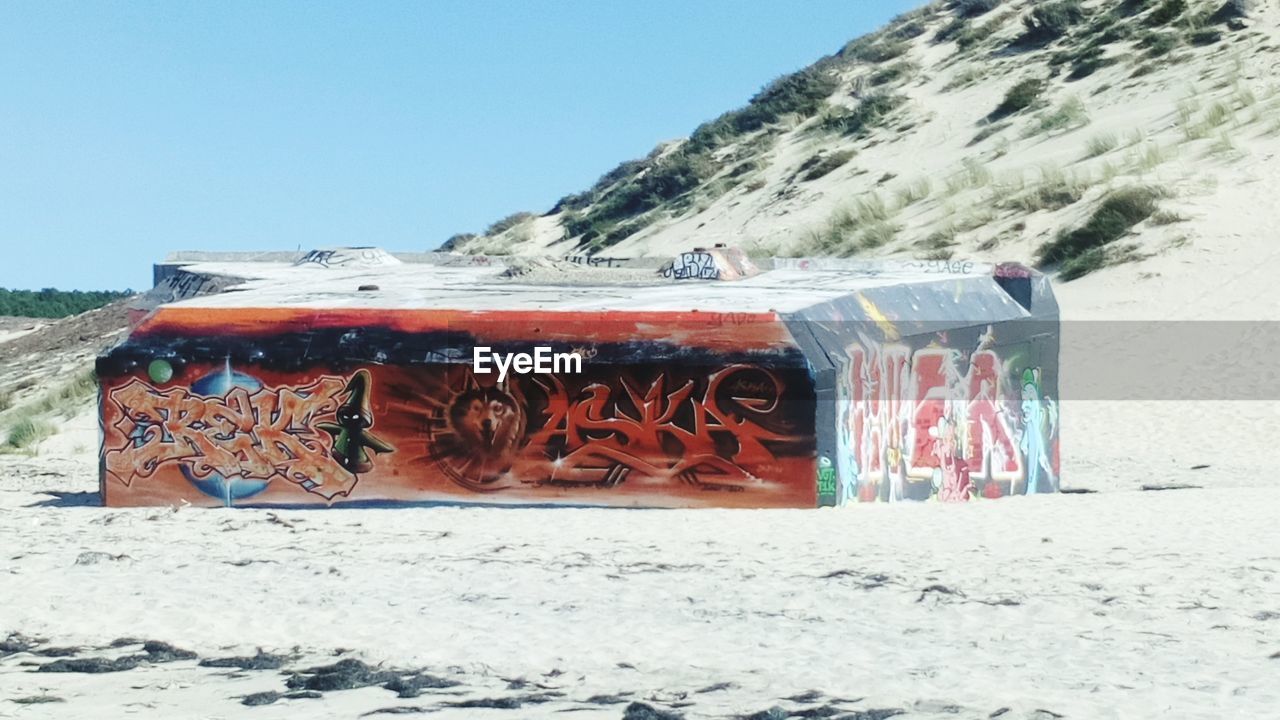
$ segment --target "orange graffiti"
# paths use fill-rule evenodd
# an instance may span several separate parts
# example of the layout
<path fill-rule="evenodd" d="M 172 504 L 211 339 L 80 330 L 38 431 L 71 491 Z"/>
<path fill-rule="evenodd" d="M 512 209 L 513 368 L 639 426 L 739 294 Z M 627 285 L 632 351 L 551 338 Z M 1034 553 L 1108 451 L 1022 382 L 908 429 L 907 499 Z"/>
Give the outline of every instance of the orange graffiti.
<path fill-rule="evenodd" d="M 620 393 L 608 385 L 595 383 L 583 388 L 584 398 L 572 402 L 557 378 L 551 376 L 545 424 L 529 440 L 535 447 L 562 446 L 564 455 L 549 463 L 549 476 L 538 484 L 569 485 L 575 484 L 616 485 L 632 474 L 658 481 L 676 480 L 707 489 L 742 490 L 742 484 L 759 480 L 744 468 L 777 459 L 765 444 L 795 442 L 799 437 L 767 429 L 757 420 L 773 412 L 783 391 L 781 381 L 767 370 L 738 364 L 712 373 L 702 394 L 695 394 L 695 382 L 691 379 L 669 390 L 665 375 L 660 374 L 644 388 L 622 377 Z"/>
<path fill-rule="evenodd" d="M 107 399 L 123 416 L 115 425 L 125 442 L 104 452 L 105 471 L 127 487 L 137 479 L 150 477 L 165 464 L 181 464 L 192 477 L 202 479 L 216 475 L 262 480 L 280 477 L 328 500 L 351 493 L 357 477 L 341 469 L 325 446 L 324 436 L 312 428 L 314 420 L 334 413 L 348 382 L 345 378 L 326 376 L 298 388 L 262 388 L 250 394 L 245 388 L 233 388 L 222 397 L 205 397 L 180 387 L 162 391 L 136 379 L 107 393 Z"/>

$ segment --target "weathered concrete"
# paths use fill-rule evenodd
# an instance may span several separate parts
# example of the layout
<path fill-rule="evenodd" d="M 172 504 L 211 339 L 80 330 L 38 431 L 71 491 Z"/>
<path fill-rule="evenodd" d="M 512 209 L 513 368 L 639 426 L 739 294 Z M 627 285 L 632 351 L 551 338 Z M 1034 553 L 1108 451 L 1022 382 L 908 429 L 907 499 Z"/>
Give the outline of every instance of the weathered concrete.
<path fill-rule="evenodd" d="M 102 489 L 107 504 L 344 505 L 471 503 L 646 506 L 814 507 L 858 500 L 963 499 L 1057 490 L 1057 312 L 1047 279 L 1021 266 L 950 262 L 875 263 L 810 259 L 775 260 L 763 266 L 728 248 L 692 251 L 666 263 L 617 259 L 606 265 L 571 259 L 509 264 L 500 258 L 441 254 L 391 255 L 372 247 L 265 256 L 176 256 L 162 282 L 135 308 L 137 324 L 128 340 L 99 358 L 103 432 Z M 519 368 L 502 381 L 471 366 L 480 351 L 517 356 L 538 347 L 579 361 L 582 371 Z"/>

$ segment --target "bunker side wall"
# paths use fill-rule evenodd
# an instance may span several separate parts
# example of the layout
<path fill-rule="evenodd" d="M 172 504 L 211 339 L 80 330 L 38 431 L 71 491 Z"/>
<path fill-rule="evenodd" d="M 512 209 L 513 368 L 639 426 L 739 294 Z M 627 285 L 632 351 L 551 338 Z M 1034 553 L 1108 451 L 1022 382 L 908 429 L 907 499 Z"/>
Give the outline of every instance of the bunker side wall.
<path fill-rule="evenodd" d="M 718 318 L 703 312 L 696 318 L 546 316 L 537 324 L 505 320 L 501 314 L 418 318 L 394 311 L 344 320 L 338 311 L 272 321 L 250 309 L 214 310 L 168 323 L 163 306 L 124 343 L 98 359 L 102 437 L 101 484 L 105 505 L 156 505 L 318 507 L 471 504 L 642 507 L 813 507 L 817 505 L 814 378 L 802 354 L 775 316 Z M 507 359 L 545 346 L 556 365 L 499 375 L 476 372 L 476 348 Z"/>

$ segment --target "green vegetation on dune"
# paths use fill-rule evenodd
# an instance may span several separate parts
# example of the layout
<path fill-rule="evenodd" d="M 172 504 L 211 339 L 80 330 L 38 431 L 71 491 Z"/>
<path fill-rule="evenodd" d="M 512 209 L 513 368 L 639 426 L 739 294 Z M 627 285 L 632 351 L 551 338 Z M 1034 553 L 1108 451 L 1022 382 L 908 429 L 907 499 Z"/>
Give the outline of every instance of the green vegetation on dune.
<path fill-rule="evenodd" d="M 745 107 L 726 113 L 696 128 L 687 141 L 670 151 L 657 150 L 644 159 L 624 162 L 603 176 L 587 192 L 562 198 L 553 211 L 578 211 L 563 222 L 566 237 L 579 237 L 583 246 L 599 249 L 619 242 L 648 225 L 640 216 L 665 205 L 701 186 L 725 168 L 726 160 L 718 155 L 718 151 L 791 115 L 805 119 L 817 114 L 839 87 L 839 80 L 828 70 L 813 67 L 778 79 L 763 88 Z"/>
<path fill-rule="evenodd" d="M 1047 84 L 1044 80 L 1037 78 L 1028 78 L 1020 81 L 1008 89 L 1002 100 L 997 106 L 987 117 L 988 123 L 998 120 L 1030 107 L 1037 101 L 1047 88 Z"/>
<path fill-rule="evenodd" d="M 23 290 L 12 290 L 0 288 L 0 316 L 11 316 L 55 319 L 74 315 L 98 308 L 133 294 L 130 289 L 122 292 L 110 291 L 64 291 L 48 288 L 37 291 Z"/>
<path fill-rule="evenodd" d="M 1073 280 L 1103 266 L 1107 258 L 1106 247 L 1123 237 L 1136 225 L 1149 218 L 1159 210 L 1158 200 L 1166 195 L 1162 190 L 1148 186 L 1134 186 L 1115 190 L 1105 196 L 1095 211 L 1083 225 L 1073 230 L 1061 232 L 1054 240 L 1042 246 L 1038 252 L 1040 266 L 1059 265 L 1062 279 Z"/>
<path fill-rule="evenodd" d="M 1166 25 L 1172 22 L 1183 14 L 1187 9 L 1187 5 L 1186 0 L 1165 0 L 1145 17 L 1145 24 L 1153 26 Z"/>
<path fill-rule="evenodd" d="M 1244 0 L 1118 0 L 1109 3 L 1087 0 L 939 0 L 893 20 L 881 30 L 855 39 L 808 68 L 768 83 L 745 105 L 698 126 L 686 140 L 664 143 L 643 158 L 621 163 L 584 192 L 564 196 L 549 213 L 581 251 L 596 253 L 624 241 L 664 248 L 699 232 L 723 234 L 725 224 L 781 216 L 821 204 L 824 213 L 792 239 L 768 245 L 768 251 L 815 255 L 899 254 L 944 258 L 969 247 L 985 253 L 1020 236 L 1034 213 L 1038 224 L 1057 223 L 1061 230 L 1035 253 L 1034 261 L 1068 281 L 1103 266 L 1143 258 L 1142 247 L 1123 238 L 1135 227 L 1178 221 L 1176 214 L 1157 212 L 1161 189 L 1132 184 L 1179 154 L 1180 145 L 1198 141 L 1195 157 L 1228 160 L 1248 153 L 1250 138 L 1238 130 L 1250 123 L 1280 135 L 1272 110 L 1280 104 L 1253 94 L 1241 59 L 1255 23 Z M 1175 117 L 1184 139 L 1170 144 L 1151 118 L 1121 134 L 1111 109 L 1168 80 L 1132 81 L 1192 60 L 1205 65 Z M 1095 123 L 1098 130 L 1076 141 L 1078 156 L 1064 169 L 1056 165 L 1041 166 L 1039 182 L 1026 180 L 1036 143 L 1052 141 Z M 927 151 L 921 170 L 902 164 L 932 142 L 951 144 L 955 123 L 975 123 L 970 155 L 946 167 Z M 458 236 L 449 242 L 461 248 L 500 233 L 507 249 L 523 243 L 532 216 L 523 212 L 497 222 L 481 237 Z M 976 88 L 953 105 L 935 105 L 938 88 L 943 94 Z M 1065 221 L 1054 216 L 1073 205 L 1091 214 Z M 929 138 L 907 136 L 937 119 Z M 1233 72 L 1229 67 L 1228 46 L 1236 53 Z M 908 173 L 917 179 L 888 182 Z"/>
<path fill-rule="evenodd" d="M 1087 14 L 1080 0 L 1058 0 L 1037 5 L 1023 18 L 1024 32 L 1019 41 L 1026 44 L 1047 44 L 1065 36 L 1076 25 L 1080 23 L 1086 18 Z"/>
<path fill-rule="evenodd" d="M 884 92 L 876 92 L 865 96 L 858 105 L 851 109 L 842 108 L 829 111 L 822 117 L 820 125 L 822 129 L 854 137 L 863 136 L 873 129 L 882 125 L 888 116 L 905 102 L 905 97 Z"/>
<path fill-rule="evenodd" d="M 856 154 L 851 150 L 845 150 L 827 154 L 815 154 L 799 166 L 797 172 L 801 181 L 810 181 L 818 179 L 845 165 Z"/>
<path fill-rule="evenodd" d="M 510 229 L 530 220 L 535 217 L 533 213 L 525 212 L 517 212 L 499 220 L 488 227 L 485 232 L 486 235 L 495 235 Z"/>
<path fill-rule="evenodd" d="M 55 428 L 47 422 L 31 416 L 23 416 L 8 426 L 4 446 L 8 450 L 22 450 L 30 448 L 52 434 Z"/>
<path fill-rule="evenodd" d="M 4 441 L 0 448 L 11 451 L 18 450 L 28 450 L 54 432 L 55 428 L 49 418 L 70 418 L 83 409 L 88 401 L 95 396 L 98 388 L 94 369 L 90 368 L 75 373 L 69 380 L 44 392 L 31 401 L 7 411 L 3 428 Z M 2 413 L 13 401 L 13 390 L 6 390 L 3 394 L 6 407 L 0 407 Z"/>

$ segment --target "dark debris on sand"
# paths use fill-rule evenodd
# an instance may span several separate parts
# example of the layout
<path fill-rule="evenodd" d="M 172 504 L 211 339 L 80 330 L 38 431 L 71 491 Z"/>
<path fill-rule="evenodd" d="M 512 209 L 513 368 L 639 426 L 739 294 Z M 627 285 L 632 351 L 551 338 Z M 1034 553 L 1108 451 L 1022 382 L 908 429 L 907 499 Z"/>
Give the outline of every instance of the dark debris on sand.
<path fill-rule="evenodd" d="M 626 692 L 621 693 L 604 695 L 593 695 L 582 702 L 598 705 L 609 705 L 626 703 L 630 701 L 630 697 L 634 693 Z"/>
<path fill-rule="evenodd" d="M 145 641 L 143 645 L 143 653 L 123 656 L 115 658 L 95 657 L 63 657 L 52 662 L 37 666 L 36 671 L 50 673 L 80 673 L 93 674 L 123 672 L 134 669 L 143 663 L 157 664 L 196 659 L 198 654 L 161 641 Z M 59 648 L 49 650 L 64 650 Z"/>
<path fill-rule="evenodd" d="M 272 704 L 282 699 L 317 699 L 322 697 L 321 693 L 314 691 L 297 691 L 285 693 L 281 693 L 274 691 L 267 691 L 252 694 L 245 696 L 240 700 L 242 704 L 248 706 L 259 706 Z"/>
<path fill-rule="evenodd" d="M 623 720 L 683 720 L 683 715 L 676 713 L 660 710 L 644 703 L 638 702 L 632 702 L 625 710 L 623 716 Z"/>
<path fill-rule="evenodd" d="M 356 659 L 348 658 L 329 665 L 314 667 L 292 674 L 285 683 L 289 689 L 302 689 L 325 692 L 329 691 L 353 689 L 388 683 L 399 678 L 401 673 L 380 669 L 366 664 Z"/>
<path fill-rule="evenodd" d="M 393 715 L 420 714 L 436 711 L 422 706 L 391 706 L 374 710 L 363 713 L 358 717 L 366 717 L 378 715 Z"/>
<path fill-rule="evenodd" d="M 36 655 L 55 658 L 70 657 L 77 655 L 84 651 L 85 648 L 69 646 L 67 647 L 55 647 L 43 648 L 32 651 Z"/>
<path fill-rule="evenodd" d="M 739 716 L 739 720 L 789 720 L 795 718 L 834 718 L 838 720 L 883 720 L 905 714 L 904 710 L 896 708 L 882 708 L 862 710 L 849 710 L 830 704 L 799 710 L 787 710 L 778 706 L 747 715 Z M 814 698 L 814 693 L 808 693 L 794 697 L 805 698 Z M 820 698 L 821 693 L 815 693 Z"/>
<path fill-rule="evenodd" d="M 768 709 L 747 715 L 739 716 L 738 720 L 787 720 L 789 713 L 785 709 L 775 706 Z"/>
<path fill-rule="evenodd" d="M 238 656 L 218 658 L 209 658 L 201 660 L 199 665 L 203 667 L 220 668 L 234 668 L 242 670 L 276 670 L 282 668 L 290 658 L 286 656 L 266 653 L 259 648 L 254 656 Z"/>
<path fill-rule="evenodd" d="M 462 708 L 516 709 L 526 704 L 539 704 L 551 701 L 559 697 L 561 693 L 540 693 L 527 695 L 501 698 L 484 698 L 464 700 L 445 703 L 447 707 Z"/>
<path fill-rule="evenodd" d="M 29 705 L 55 703 L 65 702 L 65 700 L 59 697 L 48 695 L 40 695 L 36 696 L 31 696 L 15 698 L 10 699 L 11 702 L 22 705 Z"/>
<path fill-rule="evenodd" d="M 418 697 L 426 690 L 450 688 L 461 684 L 455 681 L 420 672 L 409 675 L 396 677 L 386 682 L 382 687 L 396 693 L 398 697 L 406 699 Z"/>
<path fill-rule="evenodd" d="M 95 674 L 127 671 L 138 667 L 146 657 L 141 655 L 130 655 L 117 658 L 92 657 L 82 658 L 64 658 L 37 667 L 36 672 L 57 673 L 80 673 Z"/>
<path fill-rule="evenodd" d="M 843 715 L 846 711 L 834 705 L 827 704 L 790 712 L 790 717 L 796 718 L 813 719 L 828 718 Z"/>
<path fill-rule="evenodd" d="M 159 641 L 146 641 L 143 646 L 143 650 L 146 654 L 145 659 L 149 662 L 157 664 L 185 660 L 192 660 L 198 658 L 197 653 L 179 648 L 167 643 Z"/>
<path fill-rule="evenodd" d="M 19 653 L 29 652 L 40 644 L 42 640 L 30 637 L 17 633 L 12 633 L 4 639 L 0 641 L 0 658 Z"/>

